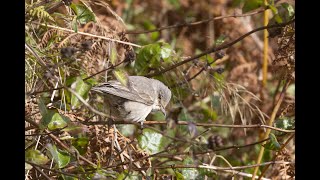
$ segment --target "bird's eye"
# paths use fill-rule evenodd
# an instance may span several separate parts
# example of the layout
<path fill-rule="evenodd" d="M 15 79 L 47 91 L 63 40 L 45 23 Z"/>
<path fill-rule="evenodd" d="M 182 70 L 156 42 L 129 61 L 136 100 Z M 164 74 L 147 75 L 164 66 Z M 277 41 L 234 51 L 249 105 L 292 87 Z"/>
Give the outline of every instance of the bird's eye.
<path fill-rule="evenodd" d="M 163 97 L 163 94 L 161 90 L 158 97 L 160 99 L 164 98 Z"/>

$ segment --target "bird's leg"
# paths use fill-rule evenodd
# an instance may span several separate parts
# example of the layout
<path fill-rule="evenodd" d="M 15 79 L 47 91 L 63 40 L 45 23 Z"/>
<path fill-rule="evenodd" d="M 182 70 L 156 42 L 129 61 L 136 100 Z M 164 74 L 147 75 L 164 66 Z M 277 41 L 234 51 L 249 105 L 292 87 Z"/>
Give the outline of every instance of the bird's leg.
<path fill-rule="evenodd" d="M 109 110 L 109 114 L 111 118 L 108 118 L 108 134 L 110 129 L 110 128 L 113 124 L 113 121 L 115 120 L 112 119 L 111 108 Z"/>
<path fill-rule="evenodd" d="M 108 118 L 108 134 L 109 132 L 110 127 L 114 124 L 113 121 L 113 120 L 114 119 Z"/>
<path fill-rule="evenodd" d="M 143 121 L 141 121 L 140 124 L 140 129 L 143 130 Z"/>

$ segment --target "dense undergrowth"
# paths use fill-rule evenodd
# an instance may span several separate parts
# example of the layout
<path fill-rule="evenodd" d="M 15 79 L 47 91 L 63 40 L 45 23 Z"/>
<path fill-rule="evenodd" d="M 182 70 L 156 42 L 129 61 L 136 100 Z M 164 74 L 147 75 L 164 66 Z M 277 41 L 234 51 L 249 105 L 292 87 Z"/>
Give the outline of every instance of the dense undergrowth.
<path fill-rule="evenodd" d="M 272 0 L 265 4 L 260 0 L 229 1 L 225 0 L 213 1 L 172 0 L 154 1 L 114 1 L 92 0 L 85 1 L 73 0 L 33 1 L 25 0 L 25 91 L 25 143 L 26 179 L 232 179 L 251 179 L 255 167 L 259 167 L 256 175 L 272 179 L 292 179 L 295 175 L 294 165 L 295 155 L 294 133 L 295 125 L 295 97 L 295 43 L 294 4 L 283 3 L 275 4 Z M 159 79 L 171 89 L 173 96 L 167 108 L 167 118 L 160 113 L 153 113 L 148 116 L 143 131 L 137 125 L 120 122 L 108 126 L 107 118 L 103 115 L 104 106 L 102 97 L 90 91 L 91 87 L 98 83 L 114 79 L 125 81 L 127 75 L 139 75 Z M 256 29 L 263 26 L 263 13 L 267 10 L 271 12 L 268 27 Z M 263 51 L 267 54 L 267 74 L 263 73 Z M 269 35 L 268 39 L 263 39 L 263 29 L 268 29 Z M 269 41 L 269 49 L 264 49 L 264 41 Z"/>

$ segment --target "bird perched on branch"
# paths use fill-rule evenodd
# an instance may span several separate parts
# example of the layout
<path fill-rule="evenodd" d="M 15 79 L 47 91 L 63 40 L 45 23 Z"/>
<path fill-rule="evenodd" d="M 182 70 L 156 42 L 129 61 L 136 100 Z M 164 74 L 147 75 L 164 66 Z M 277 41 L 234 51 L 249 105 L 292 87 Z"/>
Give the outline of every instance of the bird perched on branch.
<path fill-rule="evenodd" d="M 105 102 L 107 103 L 108 108 L 106 112 L 110 114 L 112 117 L 116 117 L 125 121 L 130 122 L 137 122 L 141 124 L 141 127 L 143 127 L 143 122 L 150 112 L 159 111 L 159 110 L 166 116 L 165 108 L 169 102 L 171 98 L 171 92 L 168 87 L 158 80 L 154 79 L 147 78 L 142 76 L 128 76 L 127 78 L 126 85 L 114 80 L 103 83 L 96 86 L 91 89 L 104 95 Z"/>

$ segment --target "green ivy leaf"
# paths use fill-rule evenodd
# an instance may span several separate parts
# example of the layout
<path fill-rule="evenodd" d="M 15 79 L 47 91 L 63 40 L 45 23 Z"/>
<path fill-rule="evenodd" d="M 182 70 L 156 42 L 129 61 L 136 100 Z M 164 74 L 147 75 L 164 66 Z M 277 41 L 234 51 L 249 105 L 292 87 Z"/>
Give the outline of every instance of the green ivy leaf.
<path fill-rule="evenodd" d="M 133 135 L 136 129 L 137 129 L 135 125 L 131 124 L 119 125 L 121 124 L 117 125 L 117 127 L 121 134 L 122 134 L 126 137 L 129 137 Z"/>
<path fill-rule="evenodd" d="M 278 119 L 275 124 L 276 127 L 279 128 L 289 130 L 291 130 L 295 128 L 295 120 L 292 118 L 283 117 L 283 118 Z"/>
<path fill-rule="evenodd" d="M 205 176 L 212 177 L 215 175 L 213 171 L 208 169 L 202 168 L 201 168 L 198 170 L 200 174 L 198 177 L 198 180 L 201 176 L 201 179 L 204 179 Z"/>
<path fill-rule="evenodd" d="M 161 149 L 161 145 L 162 137 L 164 137 L 160 134 L 152 130 L 148 129 L 144 129 L 142 134 L 138 137 L 138 141 L 140 148 L 152 154 L 159 152 Z"/>
<path fill-rule="evenodd" d="M 290 18 L 292 18 L 294 16 L 295 12 L 295 11 L 292 5 L 291 5 L 287 3 L 282 3 L 281 6 L 285 9 L 287 10 L 288 16 Z"/>
<path fill-rule="evenodd" d="M 185 180 L 184 176 L 179 172 L 178 171 L 174 171 L 176 176 L 176 179 L 179 180 Z"/>
<path fill-rule="evenodd" d="M 48 110 L 45 104 L 46 104 L 46 99 L 43 97 L 41 97 L 39 98 L 37 104 L 38 102 L 39 111 L 40 109 L 40 114 L 43 116 L 47 114 L 48 112 Z"/>
<path fill-rule="evenodd" d="M 246 0 L 242 9 L 243 13 L 245 13 L 258 8 L 262 6 L 263 4 L 263 0 Z"/>
<path fill-rule="evenodd" d="M 140 50 L 137 56 L 134 66 L 139 75 L 145 74 L 149 69 L 150 68 L 159 68 L 161 64 L 161 61 L 168 62 L 170 63 L 172 60 L 171 55 L 173 51 L 170 45 L 164 42 L 158 42 L 158 43 L 146 45 Z"/>
<path fill-rule="evenodd" d="M 91 21 L 96 22 L 95 17 L 92 11 L 88 9 L 85 5 L 81 4 L 78 4 L 72 3 L 70 6 L 73 11 L 74 11 L 77 16 L 77 20 L 82 24 L 85 24 Z"/>
<path fill-rule="evenodd" d="M 43 115 L 41 119 L 40 128 L 41 129 L 47 128 L 50 122 L 51 122 L 54 115 L 54 114 L 58 112 L 57 110 L 47 110 L 46 114 Z"/>
<path fill-rule="evenodd" d="M 64 118 L 58 113 L 54 113 L 49 124 L 48 125 L 48 129 L 51 130 L 59 129 L 63 128 L 67 126 L 66 118 Z"/>
<path fill-rule="evenodd" d="M 169 60 L 169 58 L 173 52 L 171 47 L 170 45 L 166 43 L 162 43 L 161 46 L 161 52 L 160 50 L 161 57 L 165 62 Z"/>
<path fill-rule="evenodd" d="M 89 143 L 89 139 L 86 137 L 79 137 L 81 138 L 77 138 L 72 141 L 72 145 L 77 149 L 80 154 L 81 155 L 85 154 L 87 150 L 87 147 Z"/>
<path fill-rule="evenodd" d="M 269 134 L 270 141 L 264 145 L 265 148 L 271 150 L 278 150 L 282 147 L 281 146 L 277 140 L 276 136 L 272 133 Z"/>
<path fill-rule="evenodd" d="M 68 165 L 70 161 L 71 158 L 70 158 L 69 154 L 60 150 L 58 150 L 56 146 L 51 144 L 49 144 L 48 143 L 47 148 L 51 154 L 59 169 L 64 167 Z"/>
<path fill-rule="evenodd" d="M 290 21 L 293 17 L 295 12 L 294 11 L 294 7 L 287 3 L 281 3 L 281 5 L 276 7 L 272 5 L 269 5 L 269 7 L 272 11 L 274 15 L 272 19 L 271 18 L 268 24 L 268 25 L 272 25 L 281 23 Z M 272 29 L 268 29 L 268 30 L 271 35 L 277 32 L 273 32 L 280 28 L 274 28 Z"/>
<path fill-rule="evenodd" d="M 74 82 L 72 86 L 76 87 L 74 89 L 76 93 L 84 99 L 86 100 L 88 97 L 88 93 L 91 87 L 92 86 L 88 84 L 83 81 L 81 77 L 77 77 L 76 81 Z M 73 94 L 72 93 L 71 100 L 71 104 L 73 110 L 81 105 L 81 101 Z"/>
<path fill-rule="evenodd" d="M 48 157 L 43 154 L 38 150 L 32 149 L 30 149 L 25 152 L 25 159 L 28 161 L 30 161 L 34 163 L 39 165 L 43 165 L 47 163 L 48 161 L 49 163 L 49 161 Z"/>
<path fill-rule="evenodd" d="M 271 5 L 269 5 L 269 7 L 273 13 L 274 15 L 273 19 L 278 23 L 283 23 L 283 21 L 279 14 L 278 15 L 278 10 L 275 6 Z"/>
<path fill-rule="evenodd" d="M 181 173 L 184 177 L 186 179 L 196 179 L 199 174 L 199 171 L 197 169 L 193 168 L 183 168 L 181 171 Z M 189 165 L 193 164 L 193 159 L 189 157 L 188 156 L 185 160 L 184 158 L 183 164 L 185 165 Z"/>

